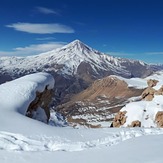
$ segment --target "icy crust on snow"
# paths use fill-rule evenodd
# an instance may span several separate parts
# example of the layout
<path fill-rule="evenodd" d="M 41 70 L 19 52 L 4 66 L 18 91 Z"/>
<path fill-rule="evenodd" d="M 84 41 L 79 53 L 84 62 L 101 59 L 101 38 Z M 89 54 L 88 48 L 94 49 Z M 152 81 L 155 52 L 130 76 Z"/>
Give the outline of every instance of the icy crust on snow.
<path fill-rule="evenodd" d="M 18 79 L 5 83 L 0 85 L 0 113 L 1 111 L 0 118 L 0 122 L 2 125 L 3 123 L 2 128 L 6 126 L 8 119 L 10 122 L 13 118 L 13 122 L 11 123 L 11 127 L 14 122 L 16 126 L 19 122 L 19 120 L 18 118 L 20 113 L 24 115 L 26 115 L 25 114 L 30 103 L 34 100 L 36 96 L 36 92 L 43 92 L 47 86 L 47 89 L 52 89 L 54 86 L 54 80 L 52 76 L 50 74 L 46 73 L 34 73 L 36 74 L 27 75 Z M 1 126 L 0 128 L 1 130 Z"/>
<path fill-rule="evenodd" d="M 24 136 L 20 134 L 16 134 L 7 132 L 0 132 L 0 150 L 15 151 L 26 151 L 30 152 L 35 151 L 35 152 L 42 151 L 68 151 L 66 152 L 81 151 L 91 149 L 93 148 L 98 149 L 104 147 L 115 145 L 126 140 L 131 139 L 137 137 L 149 135 L 158 135 L 163 134 L 163 130 L 161 129 L 126 129 L 128 130 L 122 129 L 116 130 L 114 131 L 106 129 L 90 130 L 83 130 L 81 129 L 73 135 L 71 135 L 75 133 L 68 133 L 73 137 L 69 139 L 65 136 L 64 138 L 64 131 L 59 137 L 55 136 L 50 137 L 46 136 L 34 136 L 30 137 Z M 76 140 L 73 139 L 74 135 L 78 139 Z M 97 136 L 90 136 L 94 134 Z"/>

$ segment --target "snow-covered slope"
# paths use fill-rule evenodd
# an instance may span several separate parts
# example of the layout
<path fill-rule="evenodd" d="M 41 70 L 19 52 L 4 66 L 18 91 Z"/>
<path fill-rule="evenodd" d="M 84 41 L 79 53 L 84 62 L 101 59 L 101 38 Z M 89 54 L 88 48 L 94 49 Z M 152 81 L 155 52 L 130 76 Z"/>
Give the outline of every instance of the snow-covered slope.
<path fill-rule="evenodd" d="M 0 67 L 1 71 L 4 71 L 9 73 L 10 74 L 14 73 L 16 74 L 20 74 L 27 71 L 29 72 L 33 72 L 42 70 L 47 71 L 53 71 L 57 72 L 61 74 L 72 75 L 74 75 L 78 73 L 79 65 L 84 62 L 90 65 L 92 70 L 93 75 L 100 75 L 102 78 L 102 74 L 106 73 L 107 72 L 111 74 L 117 74 L 117 75 L 129 77 L 134 76 L 143 76 L 141 72 L 142 71 L 143 71 L 145 76 L 151 73 L 150 66 L 140 61 L 118 58 L 111 56 L 105 54 L 91 48 L 80 41 L 76 40 L 61 48 L 54 50 L 41 54 L 33 56 L 23 57 L 0 57 Z M 140 72 L 138 71 L 141 67 L 141 71 Z M 83 67 L 81 68 L 80 69 L 83 69 Z M 136 68 L 136 71 L 132 71 L 135 70 Z"/>
<path fill-rule="evenodd" d="M 153 100 L 149 102 L 150 101 L 143 101 L 130 103 L 126 105 L 126 106 L 121 109 L 121 111 L 127 111 L 126 116 L 127 118 L 125 124 L 122 126 L 126 127 L 131 125 L 133 121 L 140 121 L 142 127 L 157 127 L 156 119 L 156 115 L 158 111 L 163 111 L 163 96 L 161 95 L 157 95 L 159 96 L 155 96 Z"/>
<path fill-rule="evenodd" d="M 123 163 L 131 162 L 136 163 L 138 156 L 134 154 L 138 150 L 141 156 L 138 160 L 139 163 L 143 163 L 151 161 L 158 163 L 163 162 L 161 150 L 157 150 L 163 143 L 162 139 L 163 129 L 125 129 L 127 128 L 115 129 L 108 128 L 102 129 L 74 129 L 69 127 L 57 128 L 29 118 L 23 115 L 26 108 L 30 101 L 34 99 L 34 92 L 43 90 L 47 84 L 50 90 L 54 85 L 54 81 L 51 75 L 44 73 L 37 73 L 0 85 L 0 124 L 0 163 L 7 163 L 11 162 L 16 163 L 29 163 L 41 162 L 39 163 L 49 162 L 57 160 L 58 163 L 83 162 L 96 163 L 103 162 L 125 162 Z M 158 152 L 157 153 L 149 150 L 151 148 Z M 142 136 L 142 138 L 135 139 L 135 137 L 139 137 Z M 155 144 L 152 143 L 156 140 Z M 145 147 L 149 147 L 146 150 Z M 149 158 L 146 158 L 147 154 Z"/>
<path fill-rule="evenodd" d="M 141 126 L 144 127 L 156 127 L 158 126 L 156 116 L 158 112 L 163 112 L 163 94 L 161 94 L 161 89 L 159 94 L 157 93 L 153 95 L 155 97 L 151 100 L 153 101 L 147 101 L 141 100 L 143 101 L 132 102 L 128 104 L 119 111 L 124 112 L 126 112 L 125 116 L 126 118 L 126 122 L 122 125 L 125 127 L 126 127 L 131 125 L 133 121 L 137 121 L 141 122 Z M 131 79 L 128 79 L 120 78 L 124 80 L 129 84 L 130 87 L 146 88 L 147 86 L 147 80 L 152 79 L 156 80 L 158 81 L 157 85 L 152 88 L 150 86 L 150 89 L 153 89 L 157 91 L 163 86 L 163 71 L 160 71 L 144 79 L 137 79 L 139 78 L 134 79 L 134 78 L 130 80 Z M 161 124 L 161 120 L 163 118 L 159 117 L 162 118 L 158 120 L 160 121 Z"/>
<path fill-rule="evenodd" d="M 132 87 L 140 89 L 143 89 L 147 87 L 147 80 L 152 79 L 158 80 L 158 82 L 156 86 L 154 88 L 158 90 L 163 84 L 163 71 L 160 71 L 156 72 L 153 74 L 145 78 L 131 78 L 129 79 L 118 76 L 115 76 L 121 80 L 124 80 L 128 85 L 128 87 Z"/>

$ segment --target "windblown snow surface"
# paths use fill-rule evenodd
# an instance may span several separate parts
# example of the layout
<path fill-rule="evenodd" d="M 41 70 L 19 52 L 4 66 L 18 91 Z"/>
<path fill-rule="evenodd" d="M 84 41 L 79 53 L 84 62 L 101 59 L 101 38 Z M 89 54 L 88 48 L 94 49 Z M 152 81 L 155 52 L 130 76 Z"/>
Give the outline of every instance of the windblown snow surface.
<path fill-rule="evenodd" d="M 29 75 L 11 82 L 0 85 L 0 158 L 0 163 L 37 163 L 35 162 L 43 163 L 47 162 L 68 163 L 72 162 L 85 163 L 102 163 L 106 162 L 113 163 L 162 163 L 163 161 L 162 149 L 163 143 L 163 130 L 156 128 L 124 128 L 116 129 L 112 128 L 94 129 L 74 129 L 70 127 L 57 127 L 51 126 L 24 116 L 24 111 L 35 96 L 35 92 L 39 90 L 42 91 L 48 84 L 49 89 L 53 87 L 54 81 L 50 75 L 46 73 L 38 73 Z"/>

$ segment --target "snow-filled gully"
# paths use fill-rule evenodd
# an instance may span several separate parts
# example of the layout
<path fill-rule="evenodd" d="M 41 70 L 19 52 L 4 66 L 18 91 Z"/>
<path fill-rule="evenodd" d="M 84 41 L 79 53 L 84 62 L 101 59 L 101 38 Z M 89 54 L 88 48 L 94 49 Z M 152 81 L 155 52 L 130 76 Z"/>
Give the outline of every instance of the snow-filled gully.
<path fill-rule="evenodd" d="M 49 137 L 43 136 L 37 137 L 39 136 L 26 137 L 22 135 L 5 132 L 0 132 L 0 150 L 13 151 L 68 151 L 80 151 L 92 148 L 98 148 L 106 146 L 110 146 L 115 145 L 125 140 L 145 135 L 156 135 L 163 134 L 163 130 L 161 129 L 154 129 L 146 128 L 142 129 L 121 129 L 120 131 L 116 132 L 110 132 L 108 128 L 108 135 L 105 137 L 99 138 L 89 141 L 73 141 L 65 138 L 57 137 Z"/>

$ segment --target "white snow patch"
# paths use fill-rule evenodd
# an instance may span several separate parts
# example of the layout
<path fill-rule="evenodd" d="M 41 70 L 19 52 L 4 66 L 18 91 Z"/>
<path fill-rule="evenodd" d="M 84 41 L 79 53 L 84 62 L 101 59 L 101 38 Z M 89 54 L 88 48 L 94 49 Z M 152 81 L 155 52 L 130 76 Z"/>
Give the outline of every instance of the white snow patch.
<path fill-rule="evenodd" d="M 155 95 L 154 99 L 151 101 L 145 101 L 133 102 L 128 104 L 120 110 L 123 111 L 127 111 L 126 116 L 127 116 L 126 123 L 122 126 L 126 127 L 132 123 L 133 121 L 138 120 L 141 122 L 141 126 L 144 127 L 157 127 L 157 124 L 155 122 L 155 117 L 158 111 L 163 111 L 163 96 L 161 95 Z"/>

